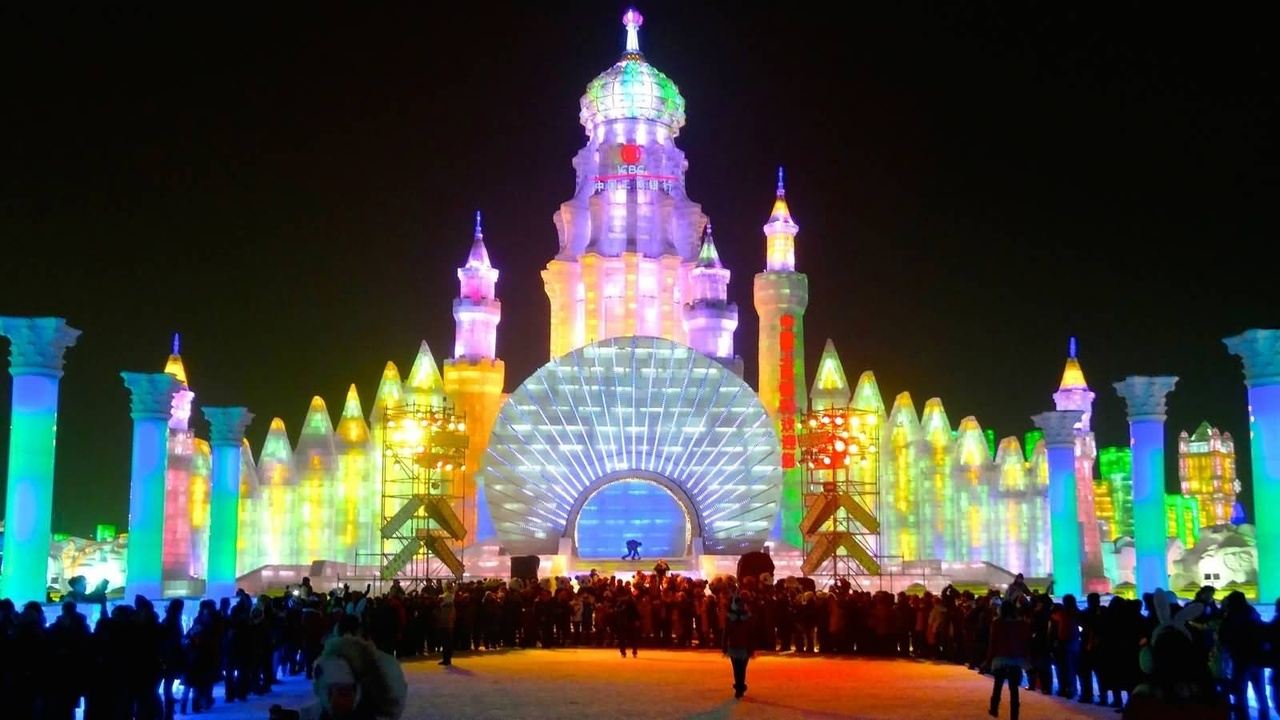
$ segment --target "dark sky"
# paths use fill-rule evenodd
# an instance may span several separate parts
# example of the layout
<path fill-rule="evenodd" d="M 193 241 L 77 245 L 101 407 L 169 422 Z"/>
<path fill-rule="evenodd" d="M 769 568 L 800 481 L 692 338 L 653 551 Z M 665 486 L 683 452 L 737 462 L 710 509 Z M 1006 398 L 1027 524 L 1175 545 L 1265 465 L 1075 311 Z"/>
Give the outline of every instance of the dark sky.
<path fill-rule="evenodd" d="M 404 371 L 423 337 L 441 357 L 452 349 L 454 273 L 469 247 L 472 212 L 482 208 L 504 312 L 498 345 L 511 389 L 547 359 L 548 307 L 538 272 L 557 249 L 551 214 L 572 192 L 571 156 L 585 143 L 576 115 L 582 90 L 622 49 L 621 3 L 411 4 L 378 8 L 309 4 L 218 4 L 214 10 L 3 10 L 5 130 L 0 136 L 1 313 L 62 315 L 85 333 L 68 355 L 60 419 L 54 527 L 78 533 L 126 519 L 130 423 L 120 370 L 159 370 L 177 329 L 199 403 L 248 405 L 259 417 L 249 432 L 256 451 L 272 415 L 285 417 L 294 437 L 313 393 L 338 412 L 347 383 L 357 382 L 367 410 L 384 361 L 394 359 Z M 1108 384 L 1128 374 L 1175 373 L 1183 378 L 1170 402 L 1170 436 L 1207 418 L 1247 442 L 1244 389 L 1238 364 L 1219 342 L 1227 334 L 1280 322 L 1280 293 L 1275 289 L 1278 188 L 1276 47 L 1269 23 L 1246 8 L 1178 10 L 1116 3 L 1089 9 L 1046 3 L 864 3 L 844 17 L 807 4 L 644 2 L 643 50 L 687 98 L 688 123 L 677 140 L 689 158 L 688 192 L 712 218 L 742 320 L 736 341 L 754 383 L 756 330 L 750 276 L 761 268 L 775 165 L 786 165 L 801 268 L 811 279 L 807 353 L 811 371 L 825 337 L 834 337 L 850 376 L 874 368 L 887 402 L 909 389 L 918 407 L 940 395 L 953 425 L 970 413 L 1003 436 L 1028 430 L 1028 415 L 1049 408 L 1070 334 L 1079 335 L 1084 369 L 1099 397 L 1094 417 L 1101 445 L 1126 442 L 1123 406 Z"/>

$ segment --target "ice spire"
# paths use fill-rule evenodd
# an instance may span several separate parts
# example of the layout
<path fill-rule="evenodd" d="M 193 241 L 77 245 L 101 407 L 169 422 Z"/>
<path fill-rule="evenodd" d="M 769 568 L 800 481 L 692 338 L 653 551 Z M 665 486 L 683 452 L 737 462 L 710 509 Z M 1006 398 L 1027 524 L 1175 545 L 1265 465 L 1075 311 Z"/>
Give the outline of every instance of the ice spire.
<path fill-rule="evenodd" d="M 443 380 L 433 354 L 425 340 L 423 340 L 409 373 L 404 382 L 404 395 L 406 403 L 420 405 L 437 405 L 443 401 Z"/>
<path fill-rule="evenodd" d="M 491 265 L 489 256 L 483 240 L 482 220 L 481 213 L 478 209 L 475 214 L 475 225 L 473 237 L 473 243 L 466 263 L 465 268 L 476 268 L 491 269 Z"/>
<path fill-rule="evenodd" d="M 775 200 L 769 221 L 763 228 L 767 238 L 766 272 L 795 272 L 795 236 L 798 232 L 798 226 L 792 219 L 786 197 L 783 169 L 779 167 Z"/>
<path fill-rule="evenodd" d="M 716 249 L 712 232 L 712 226 L 709 220 L 704 229 L 702 243 L 697 261 L 698 267 L 719 268 L 723 267 Z"/>

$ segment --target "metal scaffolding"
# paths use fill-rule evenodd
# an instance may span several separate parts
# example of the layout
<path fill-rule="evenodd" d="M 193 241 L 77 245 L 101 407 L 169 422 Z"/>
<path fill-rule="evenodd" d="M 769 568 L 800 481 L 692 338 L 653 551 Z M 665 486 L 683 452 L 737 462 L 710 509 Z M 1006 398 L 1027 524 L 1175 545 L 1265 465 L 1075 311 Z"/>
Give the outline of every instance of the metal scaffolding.
<path fill-rule="evenodd" d="M 848 580 L 861 589 L 865 585 L 860 579 L 880 574 L 879 549 L 879 418 L 876 413 L 845 407 L 833 407 L 808 412 L 802 418 L 799 438 L 801 465 L 805 473 L 803 486 L 805 515 L 800 527 L 805 539 L 804 575 Z"/>
<path fill-rule="evenodd" d="M 462 543 L 467 531 L 464 519 L 464 492 L 465 456 L 468 440 L 464 415 L 455 413 L 450 405 L 434 406 L 412 404 L 388 409 L 382 419 L 382 443 L 381 544 L 379 581 L 384 582 L 397 578 L 409 585 L 419 584 L 430 578 L 461 578 L 464 571 Z"/>

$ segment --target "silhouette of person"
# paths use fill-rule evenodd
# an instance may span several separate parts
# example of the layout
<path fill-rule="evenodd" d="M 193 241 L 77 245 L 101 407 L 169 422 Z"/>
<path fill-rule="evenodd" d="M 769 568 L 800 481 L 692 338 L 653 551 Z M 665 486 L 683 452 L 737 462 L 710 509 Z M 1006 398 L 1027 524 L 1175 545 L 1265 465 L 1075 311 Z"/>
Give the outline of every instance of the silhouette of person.
<path fill-rule="evenodd" d="M 639 547 L 643 544 L 639 541 L 634 539 L 630 539 L 626 541 L 628 553 L 620 558 L 623 560 L 638 560 L 642 559 L 639 552 Z"/>

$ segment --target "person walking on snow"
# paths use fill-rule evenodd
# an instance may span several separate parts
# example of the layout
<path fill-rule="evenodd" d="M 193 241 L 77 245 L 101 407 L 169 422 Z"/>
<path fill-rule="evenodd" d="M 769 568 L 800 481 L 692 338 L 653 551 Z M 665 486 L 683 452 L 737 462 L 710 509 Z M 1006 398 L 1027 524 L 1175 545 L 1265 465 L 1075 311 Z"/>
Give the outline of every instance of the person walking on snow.
<path fill-rule="evenodd" d="M 731 661 L 734 677 L 735 699 L 741 699 L 748 688 L 745 681 L 747 665 L 754 652 L 755 640 L 752 618 L 740 594 L 736 593 L 731 598 L 726 617 L 724 633 L 724 653 Z"/>

